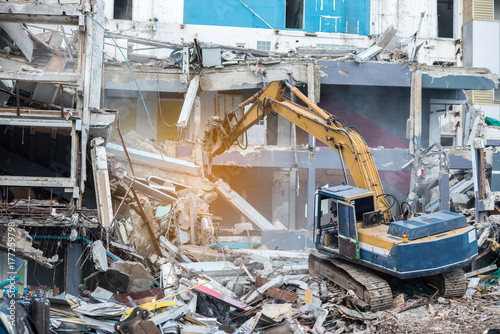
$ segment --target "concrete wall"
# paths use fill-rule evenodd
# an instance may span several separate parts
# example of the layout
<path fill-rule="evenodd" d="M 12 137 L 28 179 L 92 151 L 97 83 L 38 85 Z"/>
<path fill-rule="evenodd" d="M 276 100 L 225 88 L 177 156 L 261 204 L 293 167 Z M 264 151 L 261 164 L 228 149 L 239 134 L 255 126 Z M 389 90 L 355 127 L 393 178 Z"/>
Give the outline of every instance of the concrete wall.
<path fill-rule="evenodd" d="M 484 111 L 486 117 L 490 117 L 500 120 L 500 107 L 499 105 L 489 104 L 474 104 L 474 107 L 479 109 L 480 110 Z"/>
<path fill-rule="evenodd" d="M 490 69 L 492 73 L 500 74 L 500 22 L 496 21 L 484 21 L 474 20 L 469 22 L 463 27 L 464 35 L 463 39 L 464 59 L 464 66 L 479 67 L 484 67 Z M 492 104 L 474 104 L 475 107 L 485 112 L 485 115 L 496 119 L 500 119 L 500 105 L 495 104 L 491 101 Z"/>
<path fill-rule="evenodd" d="M 274 29 L 270 28 L 253 14 L 238 1 L 221 0 L 211 1 L 197 1 L 193 0 L 177 1 L 172 0 L 158 1 L 150 0 L 134 1 L 132 21 L 122 20 L 113 20 L 113 0 L 106 0 L 106 19 L 105 26 L 112 31 L 166 42 L 177 43 L 191 42 L 195 38 L 205 43 L 236 46 L 238 44 L 246 48 L 256 49 L 258 41 L 270 42 L 271 51 L 284 52 L 294 51 L 298 46 L 317 47 L 328 47 L 368 48 L 393 23 L 398 30 L 397 37 L 391 45 L 393 47 L 403 43 L 416 32 L 419 26 L 421 13 L 425 12 L 421 27 L 419 41 L 424 43 L 419 53 L 418 60 L 423 63 L 431 64 L 436 61 L 457 62 L 455 40 L 461 37 L 461 0 L 454 0 L 454 38 L 437 38 L 437 2 L 433 0 L 420 1 L 402 0 L 353 0 L 349 1 L 327 0 L 305 0 L 304 29 L 284 29 L 285 21 L 285 11 L 284 0 L 271 3 L 261 0 L 253 0 L 245 2 L 270 24 Z M 159 50 L 140 52 L 166 58 L 171 50 L 163 49 Z M 153 2 L 154 8 L 150 10 Z"/>
<path fill-rule="evenodd" d="M 344 119 L 349 126 L 355 126 L 359 128 L 365 140 L 370 147 L 375 147 L 382 146 L 386 148 L 407 148 L 408 144 L 406 138 L 406 121 L 409 116 L 410 88 L 386 87 L 350 86 L 340 86 L 322 85 L 322 93 L 320 106 L 332 114 Z"/>
<path fill-rule="evenodd" d="M 406 137 L 406 126 L 410 108 L 410 89 L 405 87 L 393 87 L 334 85 L 322 85 L 321 92 L 322 92 L 320 106 L 332 114 L 345 120 L 347 125 L 359 128 L 364 139 L 370 147 L 399 148 L 408 148 L 408 141 Z M 424 149 L 432 142 L 436 142 L 439 135 L 438 119 L 431 118 L 431 99 L 433 103 L 462 104 L 466 101 L 465 93 L 459 90 L 424 89 L 422 95 L 422 133 L 421 144 Z M 435 136 L 430 135 L 435 132 Z"/>
<path fill-rule="evenodd" d="M 494 74 L 500 74 L 500 22 L 492 21 L 485 21 L 473 20 L 464 26 L 464 63 L 468 66 L 489 68 Z"/>

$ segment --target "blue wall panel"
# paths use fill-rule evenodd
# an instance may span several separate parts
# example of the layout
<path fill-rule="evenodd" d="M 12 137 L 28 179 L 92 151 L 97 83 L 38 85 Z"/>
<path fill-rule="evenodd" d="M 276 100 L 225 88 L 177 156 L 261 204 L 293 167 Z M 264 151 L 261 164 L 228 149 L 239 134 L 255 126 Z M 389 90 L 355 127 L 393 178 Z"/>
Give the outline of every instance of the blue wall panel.
<path fill-rule="evenodd" d="M 366 35 L 370 35 L 370 0 L 306 0 L 306 10 L 305 23 L 306 31 L 311 32 L 320 32 L 343 33 Z"/>
<path fill-rule="evenodd" d="M 184 0 L 184 23 L 187 24 L 225 26 L 256 28 L 269 28 L 263 21 L 256 16 L 238 0 L 212 0 L 208 1 L 202 0 Z M 254 11 L 275 29 L 284 29 L 285 5 L 285 0 L 270 1 L 262 0 L 245 0 L 244 2 Z"/>
<path fill-rule="evenodd" d="M 310 33 L 320 32 L 343 33 L 366 35 L 370 35 L 370 0 L 305 0 L 304 30 Z M 191 0 L 184 0 L 184 24 L 244 27 L 253 28 L 270 28 L 256 16 L 238 0 L 213 0 L 209 1 Z M 286 0 L 245 0 L 244 2 L 275 29 L 285 29 Z"/>

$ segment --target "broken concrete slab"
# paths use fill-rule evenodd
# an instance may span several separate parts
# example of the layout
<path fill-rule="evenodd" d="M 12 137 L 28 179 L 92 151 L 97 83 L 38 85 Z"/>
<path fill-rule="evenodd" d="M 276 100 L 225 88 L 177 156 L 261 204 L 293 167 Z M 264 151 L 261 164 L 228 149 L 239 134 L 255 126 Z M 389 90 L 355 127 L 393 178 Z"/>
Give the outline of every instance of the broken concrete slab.
<path fill-rule="evenodd" d="M 98 271 L 106 272 L 108 269 L 107 257 L 106 250 L 103 245 L 101 240 L 97 240 L 92 243 L 92 257 L 94 261 L 95 266 Z"/>
<path fill-rule="evenodd" d="M 175 269 L 171 262 L 167 263 L 166 263 L 161 266 L 161 285 L 164 289 L 165 288 L 172 286 L 177 282 L 177 278 L 175 273 Z"/>
<path fill-rule="evenodd" d="M 187 263 L 191 263 L 192 262 L 187 256 L 183 254 L 179 254 L 179 249 L 174 245 L 166 238 L 164 236 L 160 236 L 159 240 L 160 246 L 164 247 L 166 250 L 174 256 L 179 255 L 183 261 Z"/>
<path fill-rule="evenodd" d="M 124 261 L 116 262 L 111 264 L 110 268 L 116 270 L 129 276 L 129 281 L 127 287 L 127 292 L 137 292 L 147 290 L 153 288 L 154 284 L 154 280 L 153 278 L 146 269 L 143 264 L 138 262 Z"/>
<path fill-rule="evenodd" d="M 146 166 L 160 169 L 178 172 L 196 176 L 201 176 L 201 168 L 198 166 L 192 163 L 158 154 L 152 153 L 130 148 L 127 149 L 132 163 Z M 119 160 L 125 161 L 126 157 L 122 147 L 118 145 L 107 143 L 106 145 L 106 149 L 108 153 L 115 155 L 116 159 Z"/>
<path fill-rule="evenodd" d="M 84 283 L 87 289 L 94 291 L 98 286 L 104 289 L 115 293 L 126 293 L 129 282 L 129 276 L 114 269 L 110 269 L 105 272 L 96 272 L 84 279 Z"/>
<path fill-rule="evenodd" d="M 233 190 L 230 187 L 227 183 L 220 179 L 215 182 L 215 188 L 218 194 L 222 196 L 225 200 L 257 226 L 263 230 L 276 230 L 275 226 L 272 224 L 263 216 L 256 210 L 242 197 Z"/>
<path fill-rule="evenodd" d="M 32 41 L 26 32 L 19 23 L 9 22 L 0 22 L 0 26 L 10 37 L 19 48 L 29 62 L 33 61 L 32 60 L 34 45 Z"/>
<path fill-rule="evenodd" d="M 207 262 L 201 262 L 183 263 L 179 265 L 189 271 L 193 271 L 197 273 L 203 273 L 211 277 L 218 277 L 237 276 L 239 269 L 240 268 L 227 261 L 223 261 L 211 262 L 205 261 Z"/>
<path fill-rule="evenodd" d="M 262 313 L 275 320 L 279 317 L 279 316 L 288 314 L 289 315 L 293 314 L 294 312 L 292 308 L 293 304 L 289 303 L 286 303 L 282 304 L 264 304 L 261 311 Z"/>
<path fill-rule="evenodd" d="M 200 261 L 220 261 L 224 260 L 224 255 L 210 248 L 197 246 L 195 245 L 182 245 L 182 249 L 188 254 L 192 256 L 194 258 L 199 260 Z"/>
<path fill-rule="evenodd" d="M 13 221 L 9 219 L 9 223 L 4 224 L 0 224 L 0 250 L 4 249 L 6 253 L 9 250 L 14 250 L 14 254 L 22 258 L 33 260 L 47 268 L 52 269 L 55 262 L 59 261 L 59 258 L 57 254 L 50 258 L 45 257 L 42 250 L 37 249 L 32 246 L 32 238 L 26 230 L 15 227 Z"/>

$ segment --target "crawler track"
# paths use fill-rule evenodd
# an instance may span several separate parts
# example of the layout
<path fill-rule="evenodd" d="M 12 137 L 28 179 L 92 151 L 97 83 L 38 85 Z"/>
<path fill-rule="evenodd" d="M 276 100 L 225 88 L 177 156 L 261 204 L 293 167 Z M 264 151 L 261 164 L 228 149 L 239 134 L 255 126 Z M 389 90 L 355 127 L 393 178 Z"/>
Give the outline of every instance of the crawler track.
<path fill-rule="evenodd" d="M 356 265 L 340 259 L 331 258 L 313 251 L 309 258 L 309 268 L 311 273 L 317 275 L 327 278 L 345 289 L 352 290 L 356 293 L 356 295 L 370 305 L 372 311 L 387 309 L 393 307 L 393 301 L 391 289 L 388 283 L 370 270 Z"/>
<path fill-rule="evenodd" d="M 353 290 L 357 296 L 370 305 L 372 311 L 382 310 L 393 307 L 392 291 L 387 281 L 379 276 L 373 271 L 360 265 L 355 264 L 341 259 L 330 257 L 314 251 L 309 255 L 309 270 L 311 274 L 324 277 L 344 288 L 348 290 Z M 422 278 L 426 281 L 437 288 L 442 296 L 447 298 L 452 297 L 463 297 L 467 288 L 467 284 L 464 273 L 460 268 L 449 272 Z"/>
<path fill-rule="evenodd" d="M 444 297 L 461 297 L 465 294 L 467 287 L 467 282 L 464 275 L 464 271 L 457 269 L 450 272 L 432 276 L 427 279 L 429 283 L 435 286 L 439 289 L 439 293 Z"/>

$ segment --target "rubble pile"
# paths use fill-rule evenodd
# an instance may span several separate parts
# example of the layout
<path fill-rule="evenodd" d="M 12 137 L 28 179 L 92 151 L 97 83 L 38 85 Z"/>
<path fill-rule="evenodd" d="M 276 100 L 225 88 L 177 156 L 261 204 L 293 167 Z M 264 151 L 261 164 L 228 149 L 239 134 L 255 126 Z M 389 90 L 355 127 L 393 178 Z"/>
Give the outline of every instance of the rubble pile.
<path fill-rule="evenodd" d="M 253 333 L 257 332 L 270 333 L 389 333 L 400 332 L 411 333 L 434 332 L 451 333 L 480 332 L 486 329 L 497 327 L 500 316 L 499 286 L 500 270 L 491 271 L 482 275 L 470 277 L 468 291 L 463 298 L 443 298 L 429 285 L 415 285 L 395 284 L 394 308 L 374 313 L 369 311 L 368 305 L 356 297 L 353 291 L 346 290 L 307 274 L 307 270 L 290 268 L 289 263 L 295 261 L 294 265 L 305 264 L 307 260 L 307 253 L 263 250 L 208 250 L 227 260 L 185 263 L 171 262 L 161 265 L 161 282 L 155 282 L 141 263 L 120 261 L 112 263 L 102 279 L 90 287 L 87 279 L 89 290 L 80 297 L 63 294 L 51 299 L 51 322 L 56 332 L 66 332 L 72 327 L 74 334 L 92 329 L 99 333 L 123 333 L 126 326 L 145 329 L 150 333 L 170 332 L 183 333 Z M 202 251 L 202 247 L 192 245 Z"/>

